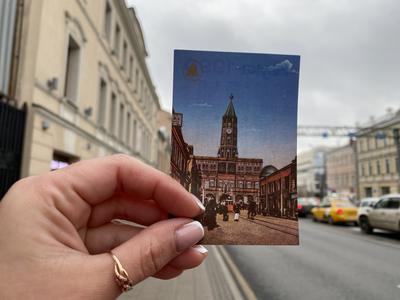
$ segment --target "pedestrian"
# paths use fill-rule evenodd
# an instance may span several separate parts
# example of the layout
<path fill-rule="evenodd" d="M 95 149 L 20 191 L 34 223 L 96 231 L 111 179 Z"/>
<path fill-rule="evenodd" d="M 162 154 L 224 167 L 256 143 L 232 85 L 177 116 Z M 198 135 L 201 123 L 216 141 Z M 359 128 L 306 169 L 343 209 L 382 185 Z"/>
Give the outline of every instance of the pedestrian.
<path fill-rule="evenodd" d="M 0 299 L 115 299 L 123 292 L 150 276 L 165 279 L 174 278 L 187 269 L 197 266 L 204 260 L 207 250 L 201 246 L 194 246 L 205 234 L 200 223 L 191 219 L 205 211 L 202 203 L 170 177 L 126 155 L 117 155 L 74 163 L 63 169 L 21 180 L 11 187 L 0 203 Z M 137 227 L 113 220 L 122 219 L 144 226 Z M 180 217 L 168 220 L 168 213 Z"/>
<path fill-rule="evenodd" d="M 217 204 L 215 199 L 210 199 L 207 204 L 206 208 L 205 209 L 206 221 L 208 231 L 209 230 L 213 230 L 216 226 L 217 228 L 217 223 L 216 219 L 217 215 Z"/>
<path fill-rule="evenodd" d="M 254 220 L 254 216 L 256 215 L 256 203 L 252 198 L 250 201 L 249 199 L 248 212 L 248 218 L 252 218 L 250 219 Z"/>
<path fill-rule="evenodd" d="M 239 221 L 240 213 L 241 206 L 240 202 L 236 203 L 238 202 L 235 202 L 233 207 L 234 213 L 234 221 L 238 222 Z"/>
<path fill-rule="evenodd" d="M 229 220 L 228 211 L 228 207 L 226 202 L 224 202 L 226 201 L 222 202 L 222 206 L 221 208 L 223 216 L 223 221 L 225 221 L 225 222 Z"/>

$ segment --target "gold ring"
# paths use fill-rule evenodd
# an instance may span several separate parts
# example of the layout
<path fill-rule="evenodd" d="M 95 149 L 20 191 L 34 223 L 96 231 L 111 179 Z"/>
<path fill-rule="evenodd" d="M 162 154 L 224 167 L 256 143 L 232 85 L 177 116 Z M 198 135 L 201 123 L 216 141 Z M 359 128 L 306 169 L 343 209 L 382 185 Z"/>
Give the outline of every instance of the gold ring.
<path fill-rule="evenodd" d="M 122 266 L 118 258 L 111 252 L 110 253 L 115 263 L 114 270 L 116 282 L 123 292 L 130 291 L 133 287 L 133 283 L 129 276 L 127 272 Z"/>

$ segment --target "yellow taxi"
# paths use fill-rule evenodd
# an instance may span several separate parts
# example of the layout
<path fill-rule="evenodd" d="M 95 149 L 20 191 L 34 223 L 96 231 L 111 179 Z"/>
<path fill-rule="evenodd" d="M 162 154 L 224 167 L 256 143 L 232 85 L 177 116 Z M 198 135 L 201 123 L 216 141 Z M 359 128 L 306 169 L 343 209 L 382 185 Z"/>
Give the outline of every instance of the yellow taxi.
<path fill-rule="evenodd" d="M 324 202 L 311 210 L 313 216 L 313 220 L 315 221 L 328 222 L 329 224 L 342 223 L 350 223 L 357 224 L 357 213 L 358 209 L 352 203 L 348 201 L 338 200 L 332 200 L 334 201 Z"/>

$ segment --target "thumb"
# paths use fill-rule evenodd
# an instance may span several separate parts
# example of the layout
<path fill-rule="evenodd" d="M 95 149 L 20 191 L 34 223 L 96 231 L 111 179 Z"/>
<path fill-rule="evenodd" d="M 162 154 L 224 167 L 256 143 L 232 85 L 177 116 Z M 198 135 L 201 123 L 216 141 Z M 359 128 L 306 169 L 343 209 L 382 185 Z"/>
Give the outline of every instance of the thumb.
<path fill-rule="evenodd" d="M 112 252 L 119 260 L 121 264 L 128 274 L 134 285 L 158 272 L 173 259 L 181 253 L 198 242 L 203 238 L 204 234 L 203 226 L 197 221 L 181 218 L 176 218 L 158 222 L 146 228 L 132 238 L 112 250 Z M 103 260 L 103 266 L 109 269 L 110 274 L 114 274 L 114 263 L 110 255 L 107 255 L 107 259 Z M 112 286 L 118 287 L 115 282 L 111 281 Z"/>

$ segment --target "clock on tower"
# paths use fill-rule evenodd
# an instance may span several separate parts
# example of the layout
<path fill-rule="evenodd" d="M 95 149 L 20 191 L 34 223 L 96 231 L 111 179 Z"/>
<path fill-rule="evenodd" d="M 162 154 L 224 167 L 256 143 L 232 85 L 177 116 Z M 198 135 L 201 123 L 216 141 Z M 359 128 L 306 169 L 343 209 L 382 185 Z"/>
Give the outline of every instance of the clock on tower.
<path fill-rule="evenodd" d="M 222 118 L 221 136 L 219 149 L 218 152 L 218 157 L 227 158 L 238 158 L 237 141 L 237 119 L 233 103 L 233 95 L 231 94 L 229 98 L 230 99 L 225 113 Z"/>

